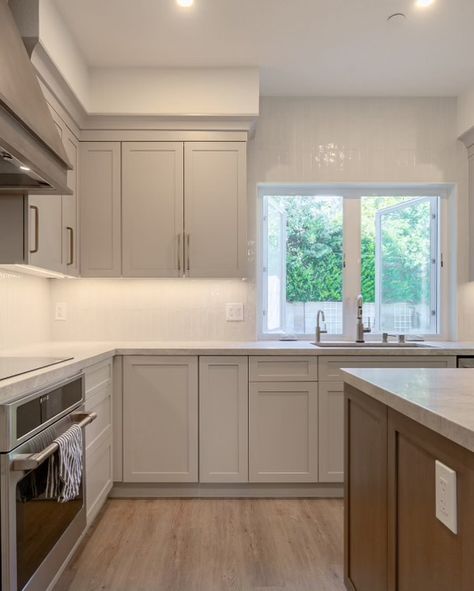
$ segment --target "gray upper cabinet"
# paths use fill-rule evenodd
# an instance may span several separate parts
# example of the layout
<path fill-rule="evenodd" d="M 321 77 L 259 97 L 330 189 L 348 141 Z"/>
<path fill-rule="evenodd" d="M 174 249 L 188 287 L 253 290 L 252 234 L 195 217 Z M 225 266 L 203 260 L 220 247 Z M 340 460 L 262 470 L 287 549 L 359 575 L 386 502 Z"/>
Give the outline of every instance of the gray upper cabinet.
<path fill-rule="evenodd" d="M 67 181 L 68 185 L 72 192 L 72 195 L 66 195 L 62 197 L 62 257 L 64 272 L 69 275 L 77 276 L 79 272 L 78 229 L 78 175 L 79 153 L 79 143 L 75 137 L 67 127 L 63 131 L 63 142 L 69 162 L 73 165 L 73 170 L 68 171 Z"/>
<path fill-rule="evenodd" d="M 81 274 L 85 276 L 178 277 L 245 277 L 247 272 L 246 153 L 246 141 L 171 142 L 159 141 L 131 142 L 98 142 L 81 142 L 80 152 Z"/>
<path fill-rule="evenodd" d="M 25 264 L 57 272 L 64 272 L 62 256 L 62 197 L 36 196 L 27 196 L 27 220 L 28 230 L 27 243 L 25 247 Z"/>
<path fill-rule="evenodd" d="M 185 255 L 186 275 L 193 277 L 242 277 L 246 275 L 247 246 L 246 227 L 246 142 L 190 142 L 185 144 Z"/>
<path fill-rule="evenodd" d="M 33 195 L 3 199 L 0 203 L 0 263 L 9 264 L 21 264 L 70 275 L 78 275 L 77 242 L 77 183 L 78 161 L 78 140 L 57 113 L 50 108 L 59 135 L 63 143 L 69 161 L 73 168 L 68 174 L 68 187 L 72 190 L 72 195 L 62 196 Z"/>
<path fill-rule="evenodd" d="M 121 150 L 120 142 L 80 142 L 80 167 L 79 183 L 80 199 L 81 249 L 81 272 L 82 276 L 112 277 L 121 275 Z"/>
<path fill-rule="evenodd" d="M 183 142 L 127 142 L 122 144 L 122 263 L 124 276 L 159 277 L 177 277 L 183 273 Z"/>

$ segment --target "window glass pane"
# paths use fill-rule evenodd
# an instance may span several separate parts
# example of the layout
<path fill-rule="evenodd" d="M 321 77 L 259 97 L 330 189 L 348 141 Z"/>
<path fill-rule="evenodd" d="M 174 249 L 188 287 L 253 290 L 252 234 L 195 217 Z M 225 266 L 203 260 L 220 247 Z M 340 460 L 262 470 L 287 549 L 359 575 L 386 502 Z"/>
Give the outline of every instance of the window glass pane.
<path fill-rule="evenodd" d="M 396 197 L 363 197 L 361 203 L 361 250 L 362 294 L 364 298 L 364 316 L 367 322 L 369 316 L 377 332 L 410 333 L 437 333 L 437 219 L 438 197 Z"/>
<path fill-rule="evenodd" d="M 325 312 L 327 329 L 330 334 L 342 334 L 343 303 L 343 199 L 337 196 L 265 196 L 264 201 L 265 218 L 264 227 L 264 268 L 264 327 L 267 332 L 283 332 L 289 334 L 314 334 L 317 310 L 321 309 Z"/>

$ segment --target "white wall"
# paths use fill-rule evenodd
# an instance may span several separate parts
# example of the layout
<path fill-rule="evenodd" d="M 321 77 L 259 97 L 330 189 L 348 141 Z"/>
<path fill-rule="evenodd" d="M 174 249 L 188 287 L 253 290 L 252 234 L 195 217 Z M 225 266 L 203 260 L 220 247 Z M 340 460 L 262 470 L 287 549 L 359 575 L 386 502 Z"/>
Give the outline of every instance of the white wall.
<path fill-rule="evenodd" d="M 49 340 L 51 335 L 50 300 L 50 289 L 49 280 L 2 270 L 0 268 L 0 351 Z"/>
<path fill-rule="evenodd" d="M 39 39 L 42 46 L 84 109 L 87 110 L 90 99 L 90 89 L 89 70 L 72 36 L 52 0 L 40 0 L 39 7 Z"/>
<path fill-rule="evenodd" d="M 240 280 L 154 279 L 81 279 L 77 280 L 51 280 L 52 306 L 57 302 L 66 302 L 68 306 L 68 319 L 64 321 L 53 321 L 52 335 L 55 340 L 244 340 L 255 339 L 255 302 L 253 289 Z M 225 322 L 225 303 L 244 302 L 244 322 Z"/>
<path fill-rule="evenodd" d="M 90 99 L 87 109 L 90 114 L 133 115 L 185 115 L 254 116 L 258 114 L 259 102 L 259 68 L 101 68 L 90 70 Z"/>
<path fill-rule="evenodd" d="M 474 125 L 474 84 L 467 88 L 466 88 L 464 92 L 459 95 L 458 100 L 457 132 L 458 137 L 470 130 Z"/>

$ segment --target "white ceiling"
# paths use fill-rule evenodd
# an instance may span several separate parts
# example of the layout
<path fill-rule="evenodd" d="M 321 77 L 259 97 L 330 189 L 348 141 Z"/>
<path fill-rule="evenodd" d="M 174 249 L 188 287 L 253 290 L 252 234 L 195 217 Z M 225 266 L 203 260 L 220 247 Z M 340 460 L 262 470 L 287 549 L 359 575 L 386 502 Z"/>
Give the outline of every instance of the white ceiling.
<path fill-rule="evenodd" d="M 458 95 L 474 78 L 474 0 L 436 0 L 430 8 L 416 9 L 413 0 L 196 0 L 192 9 L 179 8 L 173 0 L 54 0 L 90 67 L 204 67 L 259 66 L 261 74 L 261 91 L 263 95 L 438 96 Z M 404 24 L 387 24 L 388 15 L 399 11 L 407 14 Z"/>

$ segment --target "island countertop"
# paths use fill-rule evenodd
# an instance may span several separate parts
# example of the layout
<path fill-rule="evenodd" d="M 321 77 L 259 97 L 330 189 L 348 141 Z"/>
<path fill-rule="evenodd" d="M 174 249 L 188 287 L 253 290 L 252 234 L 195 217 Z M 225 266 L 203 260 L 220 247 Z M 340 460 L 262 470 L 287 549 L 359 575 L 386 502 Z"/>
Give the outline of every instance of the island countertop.
<path fill-rule="evenodd" d="M 474 452 L 474 369 L 343 369 L 344 382 L 402 414 L 469 450 Z"/>

